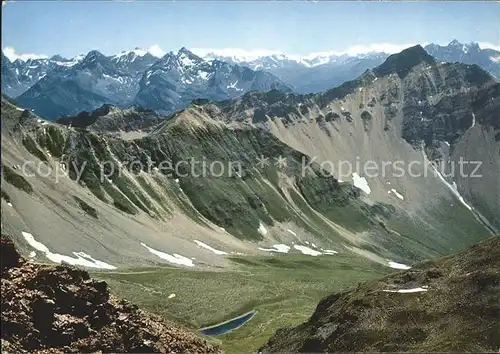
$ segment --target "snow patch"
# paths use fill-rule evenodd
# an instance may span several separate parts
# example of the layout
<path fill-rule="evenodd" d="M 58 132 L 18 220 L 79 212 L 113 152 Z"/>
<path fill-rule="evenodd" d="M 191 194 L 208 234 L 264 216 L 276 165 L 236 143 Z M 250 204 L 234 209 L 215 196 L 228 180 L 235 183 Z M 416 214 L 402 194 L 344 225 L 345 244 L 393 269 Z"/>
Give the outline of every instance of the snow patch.
<path fill-rule="evenodd" d="M 273 252 L 284 253 L 288 253 L 290 249 L 290 246 L 283 244 L 276 244 L 272 246 L 274 248 L 259 248 L 261 247 L 257 248 L 262 251 Z"/>
<path fill-rule="evenodd" d="M 328 255 L 333 255 L 338 253 L 337 251 L 326 249 L 327 250 L 323 250 L 323 254 Z"/>
<path fill-rule="evenodd" d="M 189 267 L 194 267 L 194 264 L 192 260 L 188 258 L 178 254 L 170 254 L 159 251 L 152 248 L 143 243 L 140 244 L 147 249 L 150 253 L 154 254 L 160 258 L 164 259 L 168 262 L 173 264 L 182 265 Z"/>
<path fill-rule="evenodd" d="M 199 72 L 198 75 L 201 79 L 206 80 L 208 78 L 209 74 L 210 73 L 204 72 Z"/>
<path fill-rule="evenodd" d="M 184 66 L 190 66 L 194 63 L 193 60 L 191 60 L 188 56 L 184 55 L 183 55 L 179 58 L 181 63 Z"/>
<path fill-rule="evenodd" d="M 9 207 L 13 207 L 12 203 L 8 202 L 7 204 Z"/>
<path fill-rule="evenodd" d="M 229 253 L 222 251 L 218 250 L 198 240 L 194 240 L 195 243 L 199 246 L 208 250 L 209 250 L 218 255 L 226 255 Z"/>
<path fill-rule="evenodd" d="M 299 245 L 294 245 L 293 247 L 297 250 L 306 255 L 317 256 L 321 255 L 322 253 L 318 251 L 312 249 L 308 247 Z"/>
<path fill-rule="evenodd" d="M 244 89 L 240 89 L 237 87 L 238 81 L 237 79 L 235 82 L 227 86 L 228 90 L 229 88 L 234 89 L 238 91 L 242 91 Z"/>
<path fill-rule="evenodd" d="M 409 289 L 389 290 L 383 290 L 384 292 L 399 293 L 409 293 L 424 292 L 428 291 L 427 287 L 419 287 L 415 288 Z"/>
<path fill-rule="evenodd" d="M 176 295 L 177 294 L 173 293 L 169 295 L 168 298 L 168 299 L 172 299 L 176 297 Z"/>
<path fill-rule="evenodd" d="M 293 231 L 289 229 L 286 230 L 291 234 L 295 236 L 297 236 L 297 234 Z"/>
<path fill-rule="evenodd" d="M 30 258 L 35 258 L 36 256 L 36 252 L 35 251 L 31 251 L 28 256 Z"/>
<path fill-rule="evenodd" d="M 388 265 L 390 268 L 399 269 L 410 269 L 411 267 L 404 264 L 399 263 L 388 260 Z"/>
<path fill-rule="evenodd" d="M 44 253 L 46 257 L 50 260 L 55 263 L 61 264 L 63 262 L 73 265 L 78 265 L 91 268 L 110 269 L 116 269 L 116 267 L 104 262 L 97 260 L 93 258 L 89 255 L 85 253 L 81 252 L 72 252 L 77 258 L 72 257 L 51 252 L 47 246 L 40 242 L 35 239 L 32 234 L 26 232 L 22 232 L 22 234 L 28 244 L 37 250 Z"/>
<path fill-rule="evenodd" d="M 360 177 L 355 171 L 352 175 L 353 182 L 354 186 L 360 189 L 369 195 L 371 193 L 371 189 L 368 184 L 366 178 L 362 177 Z"/>

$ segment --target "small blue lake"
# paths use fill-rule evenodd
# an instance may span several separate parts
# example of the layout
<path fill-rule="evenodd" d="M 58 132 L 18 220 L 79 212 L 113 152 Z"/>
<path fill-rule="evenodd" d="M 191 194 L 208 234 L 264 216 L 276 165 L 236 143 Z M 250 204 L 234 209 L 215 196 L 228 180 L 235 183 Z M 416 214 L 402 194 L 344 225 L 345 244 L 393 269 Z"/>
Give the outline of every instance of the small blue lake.
<path fill-rule="evenodd" d="M 200 329 L 200 333 L 206 335 L 220 335 L 228 333 L 235 329 L 239 328 L 252 318 L 256 313 L 255 309 L 252 311 L 247 313 L 219 324 L 204 328 Z"/>

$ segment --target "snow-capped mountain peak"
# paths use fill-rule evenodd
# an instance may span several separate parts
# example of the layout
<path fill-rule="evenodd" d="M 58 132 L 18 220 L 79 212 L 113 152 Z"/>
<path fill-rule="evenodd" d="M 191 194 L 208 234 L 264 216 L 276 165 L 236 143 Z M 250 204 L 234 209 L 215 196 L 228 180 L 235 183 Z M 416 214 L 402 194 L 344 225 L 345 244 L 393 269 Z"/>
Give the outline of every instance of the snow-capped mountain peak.
<path fill-rule="evenodd" d="M 179 63 L 183 66 L 190 66 L 198 64 L 204 61 L 202 58 L 196 55 L 183 46 L 178 52 L 176 56 Z"/>
<path fill-rule="evenodd" d="M 93 50 L 89 52 L 82 61 L 82 63 L 92 63 L 94 64 L 99 62 L 99 61 L 107 59 L 107 57 L 103 54 L 100 52 L 96 50 Z"/>

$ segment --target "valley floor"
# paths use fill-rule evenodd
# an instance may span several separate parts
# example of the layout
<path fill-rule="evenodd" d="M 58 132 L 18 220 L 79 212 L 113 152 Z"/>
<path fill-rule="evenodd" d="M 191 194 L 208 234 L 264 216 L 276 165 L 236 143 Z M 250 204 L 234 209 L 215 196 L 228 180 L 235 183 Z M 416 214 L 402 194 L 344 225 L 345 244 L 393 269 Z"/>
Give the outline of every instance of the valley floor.
<path fill-rule="evenodd" d="M 252 310 L 257 310 L 255 316 L 243 326 L 225 335 L 206 338 L 220 345 L 227 353 L 253 353 L 268 340 L 278 328 L 297 325 L 308 319 L 320 300 L 331 293 L 353 287 L 362 282 L 381 277 L 394 270 L 355 256 L 346 254 L 317 257 L 287 254 L 264 257 L 229 258 L 235 266 L 233 270 L 225 270 L 220 272 L 188 270 L 169 268 L 155 268 L 93 273 L 94 277 L 104 280 L 109 284 L 111 291 L 133 302 L 143 308 L 164 316 L 170 320 L 180 323 L 195 331 L 201 328 L 227 320 Z"/>

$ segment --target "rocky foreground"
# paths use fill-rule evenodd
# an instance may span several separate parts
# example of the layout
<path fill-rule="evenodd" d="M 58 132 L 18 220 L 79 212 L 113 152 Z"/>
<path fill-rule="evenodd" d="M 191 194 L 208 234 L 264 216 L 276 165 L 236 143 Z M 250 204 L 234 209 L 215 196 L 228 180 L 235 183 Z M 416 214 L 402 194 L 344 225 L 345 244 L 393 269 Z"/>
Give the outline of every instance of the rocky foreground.
<path fill-rule="evenodd" d="M 87 272 L 67 266 L 52 266 L 30 263 L 23 259 L 16 250 L 11 240 L 1 236 L 1 292 L 1 312 L 2 352 L 18 353 L 23 352 L 56 353 L 79 352 L 147 352 L 172 353 L 220 353 L 219 349 L 186 330 L 174 327 L 168 324 L 159 317 L 140 310 L 135 306 L 110 294 L 105 282 L 92 280 Z"/>
<path fill-rule="evenodd" d="M 280 329 L 259 352 L 266 353 L 323 352 L 500 352 L 500 236 L 496 236 L 455 255 L 422 263 L 409 270 L 392 275 L 380 280 L 363 284 L 353 290 L 332 295 L 321 301 L 309 321 L 294 328 Z"/>

